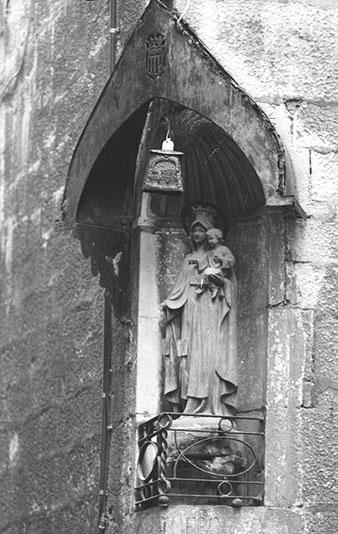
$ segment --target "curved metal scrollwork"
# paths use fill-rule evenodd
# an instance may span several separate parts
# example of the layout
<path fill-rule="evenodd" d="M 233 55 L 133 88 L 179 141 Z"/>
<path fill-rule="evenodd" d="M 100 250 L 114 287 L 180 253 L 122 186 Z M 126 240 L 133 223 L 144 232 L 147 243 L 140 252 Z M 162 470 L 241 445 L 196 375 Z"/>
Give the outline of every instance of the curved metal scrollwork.
<path fill-rule="evenodd" d="M 176 474 L 178 463 L 183 460 L 189 464 L 195 469 L 204 473 L 205 474 L 210 475 L 221 478 L 225 476 L 228 477 L 237 477 L 243 475 L 251 470 L 255 465 L 257 458 L 255 451 L 250 445 L 250 444 L 240 439 L 230 437 L 226 437 L 227 441 L 236 442 L 248 448 L 251 453 L 252 453 L 253 459 L 251 463 L 245 470 L 241 471 L 237 471 L 233 474 L 229 473 L 218 473 L 212 470 L 213 469 L 207 470 L 202 468 L 193 462 L 187 453 L 193 449 L 201 446 L 201 444 L 206 444 L 209 442 L 220 441 L 220 443 L 224 442 L 224 437 L 203 438 L 192 444 L 187 447 L 182 451 L 179 446 L 177 442 L 177 436 L 175 432 L 175 439 L 178 453 L 178 457 L 175 461 L 174 472 Z"/>
<path fill-rule="evenodd" d="M 193 415 L 180 419 L 180 414 L 164 412 L 139 426 L 139 435 L 138 484 L 136 488 L 136 508 L 144 508 L 155 505 L 168 506 L 169 501 L 190 502 L 202 502 L 220 504 L 229 504 L 235 506 L 263 504 L 263 492 L 264 422 L 262 417 L 247 417 L 241 416 L 225 417 L 211 416 L 204 422 L 203 418 Z"/>

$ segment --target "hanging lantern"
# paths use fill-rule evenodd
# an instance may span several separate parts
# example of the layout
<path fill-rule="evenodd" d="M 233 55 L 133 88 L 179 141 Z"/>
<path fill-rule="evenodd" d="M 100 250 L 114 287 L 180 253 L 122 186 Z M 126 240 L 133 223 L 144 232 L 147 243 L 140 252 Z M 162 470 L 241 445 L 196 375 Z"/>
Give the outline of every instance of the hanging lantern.
<path fill-rule="evenodd" d="M 143 185 L 143 191 L 147 192 L 168 193 L 179 193 L 183 192 L 183 180 L 180 160 L 183 155 L 183 153 L 174 150 L 174 144 L 167 131 L 166 139 L 163 141 L 161 149 L 154 149 L 150 150 L 150 155 L 145 174 Z"/>

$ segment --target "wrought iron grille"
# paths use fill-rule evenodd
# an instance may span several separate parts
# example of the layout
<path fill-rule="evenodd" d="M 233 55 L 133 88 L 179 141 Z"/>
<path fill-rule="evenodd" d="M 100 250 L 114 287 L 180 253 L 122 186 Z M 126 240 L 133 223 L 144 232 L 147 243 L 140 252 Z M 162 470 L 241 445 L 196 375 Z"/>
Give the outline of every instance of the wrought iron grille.
<path fill-rule="evenodd" d="M 263 417 L 236 416 L 226 417 L 164 412 L 138 426 L 139 457 L 137 467 L 136 508 L 141 509 L 153 506 L 168 506 L 169 502 L 218 504 L 226 504 L 239 507 L 245 505 L 263 505 L 264 477 L 264 422 Z"/>

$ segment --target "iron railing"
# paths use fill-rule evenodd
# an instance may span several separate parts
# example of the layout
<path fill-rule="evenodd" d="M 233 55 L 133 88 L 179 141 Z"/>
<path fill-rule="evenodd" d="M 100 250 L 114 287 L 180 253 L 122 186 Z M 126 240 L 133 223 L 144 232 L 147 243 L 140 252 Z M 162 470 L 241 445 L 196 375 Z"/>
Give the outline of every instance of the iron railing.
<path fill-rule="evenodd" d="M 264 478 L 264 417 L 254 417 L 242 415 L 227 417 L 164 412 L 139 425 L 138 432 L 139 455 L 137 466 L 137 482 L 135 494 L 136 509 L 141 509 L 153 506 L 168 506 L 169 502 L 219 504 L 225 504 L 236 506 L 263 504 Z"/>

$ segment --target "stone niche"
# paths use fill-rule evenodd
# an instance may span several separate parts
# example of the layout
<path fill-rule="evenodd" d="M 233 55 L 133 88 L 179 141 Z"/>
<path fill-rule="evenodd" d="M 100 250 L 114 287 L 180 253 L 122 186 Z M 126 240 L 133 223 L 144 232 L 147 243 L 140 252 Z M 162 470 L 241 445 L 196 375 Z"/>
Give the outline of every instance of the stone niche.
<path fill-rule="evenodd" d="M 182 164 L 185 194 L 143 193 L 140 221 L 141 227 L 138 370 L 136 409 L 139 423 L 139 449 L 136 506 L 140 509 L 159 504 L 165 507 L 169 502 L 241 506 L 260 506 L 264 501 L 265 410 L 267 377 L 269 304 L 283 303 L 284 297 L 285 257 L 284 232 L 285 218 L 289 212 L 282 207 L 265 207 L 265 195 L 257 174 L 245 156 L 228 136 L 214 124 L 193 111 L 173 103 L 158 102 L 153 104 L 148 121 L 152 126 L 152 136 L 144 146 L 145 152 L 159 146 L 165 134 L 164 114 L 170 117 L 170 123 L 175 133 L 175 148 L 185 153 Z M 238 380 L 238 398 L 236 412 L 230 417 L 181 417 L 171 413 L 174 408 L 163 395 L 164 363 L 160 357 L 161 351 L 159 303 L 165 299 L 173 288 L 184 257 L 190 250 L 183 214 L 190 204 L 199 201 L 216 206 L 217 210 L 215 225 L 223 229 L 226 244 L 236 259 L 235 268 L 238 284 L 237 308 Z M 153 332 L 152 343 L 146 333 Z M 153 262 L 153 268 L 148 264 L 151 257 Z"/>
<path fill-rule="evenodd" d="M 112 485 L 117 513 L 124 517 L 135 502 L 138 513 L 134 515 L 137 532 L 189 532 L 198 529 L 210 533 L 223 528 L 225 516 L 228 521 L 227 532 L 271 532 L 271 525 L 264 504 L 264 464 L 268 442 L 264 443 L 267 390 L 271 381 L 267 362 L 272 360 L 274 334 L 271 330 L 271 309 L 285 302 L 285 220 L 293 209 L 294 201 L 285 170 L 283 148 L 271 122 L 215 60 L 187 25 L 178 24 L 173 14 L 156 0 L 151 0 L 103 92 L 79 141 L 70 167 L 63 207 L 65 225 L 76 229 L 85 255 L 91 258 L 93 274 L 100 274 L 100 284 L 111 292 L 115 313 L 126 331 L 126 353 L 112 359 L 113 372 L 123 367 L 127 370 L 119 385 L 124 394 L 116 395 L 116 419 L 130 421 L 132 412 L 138 426 L 139 448 L 136 452 L 136 471 L 133 462 L 133 429 L 129 426 L 122 446 L 112 446 L 113 467 L 129 473 L 137 471 L 136 494 L 134 501 L 125 483 L 121 491 L 119 475 L 113 477 Z M 235 268 L 238 281 L 238 404 L 235 414 L 195 425 L 192 433 L 186 423 L 182 436 L 201 431 L 207 431 L 208 451 L 192 443 L 185 445 L 187 464 L 181 453 L 174 452 L 175 438 L 182 420 L 175 415 L 163 394 L 164 368 L 161 356 L 160 303 L 171 291 L 183 258 L 189 249 L 181 214 L 192 203 L 203 201 L 216 206 L 226 235 L 226 243 L 236 258 Z M 150 151 L 159 149 L 169 127 L 174 132 L 175 150 L 182 153 L 183 193 L 147 193 L 141 191 Z M 145 45 L 153 35 L 165 38 L 160 71 L 155 79 L 150 74 Z M 201 478 L 205 492 L 200 496 L 193 483 L 186 481 Z M 277 464 L 269 461 L 269 470 L 282 477 Z M 249 469 L 251 449 L 255 451 L 253 469 Z M 160 515 L 154 506 L 170 504 Z M 178 459 L 176 476 L 172 476 Z"/>
<path fill-rule="evenodd" d="M 113 136 L 93 168 L 81 197 L 77 213 L 77 232 L 85 255 L 91 257 L 93 273 L 100 273 L 101 284 L 112 292 L 114 309 L 134 345 L 127 345 L 125 353 L 113 358 L 113 368 L 117 377 L 129 358 L 131 372 L 118 386 L 123 393 L 118 400 L 121 410 L 129 411 L 132 390 L 139 442 L 136 448 L 136 486 L 134 498 L 129 495 L 123 502 L 134 502 L 137 512 L 135 520 L 138 524 L 143 516 L 150 517 L 152 508 L 168 509 L 165 522 L 157 516 L 159 532 L 174 532 L 180 514 L 174 516 L 176 507 L 227 507 L 257 510 L 257 516 L 245 513 L 241 518 L 261 517 L 264 499 L 266 451 L 265 432 L 269 349 L 269 310 L 285 301 L 286 264 L 285 235 L 286 219 L 294 214 L 289 204 L 285 206 L 267 202 L 268 189 L 263 187 L 255 169 L 230 136 L 214 123 L 200 114 L 177 103 L 163 99 L 154 99 L 132 115 Z M 218 220 L 215 224 L 223 229 L 226 243 L 236 259 L 235 268 L 238 283 L 237 312 L 238 342 L 238 405 L 235 413 L 230 416 L 185 421 L 182 429 L 182 419 L 175 414 L 163 394 L 164 368 L 161 349 L 160 304 L 172 290 L 183 259 L 189 251 L 189 242 L 182 215 L 190 204 L 203 201 L 216 207 Z M 150 150 L 159 148 L 166 134 L 168 118 L 175 135 L 175 150 L 182 152 L 183 193 L 142 193 L 142 183 Z M 210 533 L 223 522 L 218 512 L 212 512 L 206 520 Z M 133 452 L 129 446 L 130 457 L 113 445 L 113 458 L 116 451 L 125 461 L 119 465 L 132 465 Z M 179 523 L 182 532 L 189 532 L 197 525 L 185 516 Z M 117 275 L 109 259 L 116 259 L 123 252 Z M 234 520 L 233 533 L 242 532 L 242 523 Z M 271 169 L 271 158 L 269 154 L 266 167 Z M 274 182 L 279 168 L 275 164 Z M 124 442 L 131 444 L 129 433 Z M 112 466 L 112 472 L 116 472 L 117 464 Z"/>

